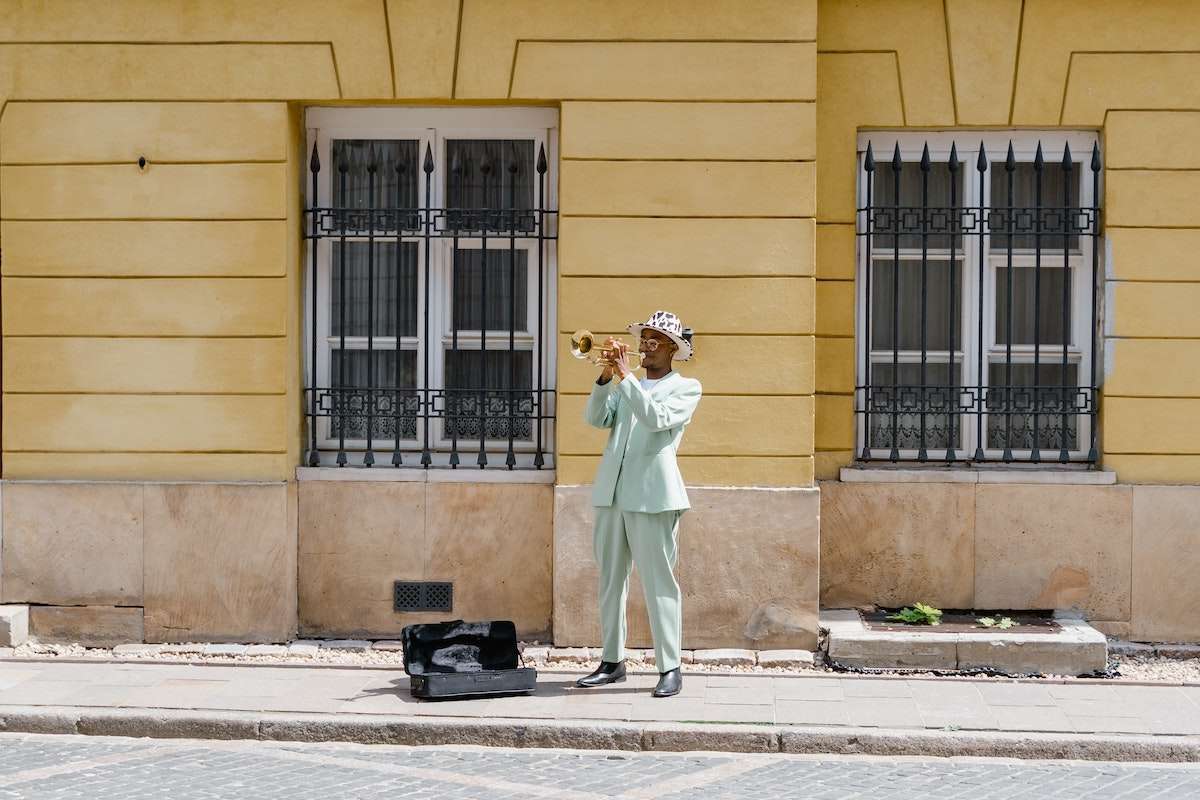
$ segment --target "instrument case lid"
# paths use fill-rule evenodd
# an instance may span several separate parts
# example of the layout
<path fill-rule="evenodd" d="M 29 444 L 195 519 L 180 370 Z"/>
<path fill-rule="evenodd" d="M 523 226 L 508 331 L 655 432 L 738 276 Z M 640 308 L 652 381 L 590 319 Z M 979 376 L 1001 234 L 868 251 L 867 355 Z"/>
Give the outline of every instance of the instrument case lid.
<path fill-rule="evenodd" d="M 464 673 L 517 669 L 520 657 L 518 651 L 515 624 L 509 620 L 469 622 L 454 620 L 445 622 L 409 625 L 402 630 L 401 638 L 404 650 L 404 669 L 411 676 L 445 673 Z"/>

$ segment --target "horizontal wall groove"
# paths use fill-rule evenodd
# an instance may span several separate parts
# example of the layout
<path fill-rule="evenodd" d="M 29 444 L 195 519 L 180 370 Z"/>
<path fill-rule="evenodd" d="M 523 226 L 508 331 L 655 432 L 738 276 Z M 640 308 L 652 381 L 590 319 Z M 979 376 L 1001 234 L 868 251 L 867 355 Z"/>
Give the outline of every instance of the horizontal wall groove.
<path fill-rule="evenodd" d="M 77 222 L 268 222 L 287 221 L 286 215 L 279 217 L 91 217 L 57 218 L 0 217 L 0 222 L 54 222 L 58 223 Z"/>
<path fill-rule="evenodd" d="M 219 334 L 207 335 L 185 334 L 16 334 L 4 333 L 3 339 L 136 339 L 155 340 L 159 339 L 182 340 L 281 340 L 289 338 L 287 334 Z M 565 334 L 573 331 L 564 331 Z"/>
<path fill-rule="evenodd" d="M 709 331 L 695 331 L 698 336 L 757 337 L 814 337 L 815 333 L 779 332 L 737 332 Z M 565 335 L 569 335 L 574 333 L 574 329 L 561 329 L 559 333 Z M 626 331 L 610 334 L 613 335 L 627 335 Z M 822 338 L 853 338 L 848 336 L 846 337 L 819 337 Z M 599 333 L 594 330 L 593 333 Z"/>
<path fill-rule="evenodd" d="M 287 396 L 287 391 L 239 392 L 232 391 L 210 392 L 182 391 L 89 391 L 81 390 L 59 391 L 48 390 L 44 391 L 12 390 L 5 390 L 5 396 L 33 396 L 66 397 L 86 396 L 93 397 L 283 397 Z"/>
<path fill-rule="evenodd" d="M 1194 225 L 1124 225 L 1117 223 L 1107 223 L 1103 225 L 1104 230 L 1111 229 L 1144 230 L 1200 230 L 1200 226 Z"/>
<path fill-rule="evenodd" d="M 290 40 L 286 41 L 272 40 L 195 39 L 179 40 L 170 40 L 145 40 L 24 40 L 8 40 L 0 41 L 0 47 L 11 46 L 133 46 L 141 45 L 156 46 L 205 46 L 218 45 L 277 46 L 312 45 L 334 47 L 333 40 Z M 41 102 L 36 100 L 27 100 L 27 102 Z"/>
<path fill-rule="evenodd" d="M 574 39 L 532 37 L 515 39 L 517 48 L 524 44 L 762 44 L 766 45 L 779 44 L 817 44 L 817 39 L 717 39 L 710 37 L 699 39 L 666 39 L 659 37 L 645 39 L 630 37 L 603 39 L 584 38 Z"/>
<path fill-rule="evenodd" d="M 752 392 L 742 393 L 705 391 L 702 396 L 707 397 L 757 398 L 764 397 L 791 398 L 810 398 L 822 393 L 768 392 Z M 559 397 L 589 397 L 591 392 L 571 391 L 560 391 L 556 392 Z"/>
<path fill-rule="evenodd" d="M 14 278 L 44 280 L 56 280 L 60 279 L 77 280 L 236 280 L 261 280 L 282 279 L 287 278 L 287 274 L 199 274 L 195 275 L 183 274 L 121 274 L 117 275 L 91 274 L 33 273 L 17 273 L 3 272 L 2 278 Z"/>
<path fill-rule="evenodd" d="M 1138 166 L 1124 167 L 1105 166 L 1105 170 L 1109 172 L 1200 172 L 1200 167 L 1142 167 Z"/>
<path fill-rule="evenodd" d="M 636 273 L 582 273 L 560 272 L 560 278 L 582 278 L 595 279 L 599 278 L 608 279 L 612 278 L 657 279 L 684 279 L 723 280 L 735 279 L 739 280 L 748 279 L 785 279 L 792 278 L 809 279 L 814 278 L 813 272 L 803 273 L 751 273 L 717 274 L 694 272 L 658 272 L 651 275 Z"/>
<path fill-rule="evenodd" d="M 287 455 L 287 450 L 222 450 L 218 449 L 210 450 L 116 450 L 112 449 L 96 450 L 81 449 L 77 450 L 16 449 L 12 448 L 5 448 L 2 453 L 43 454 L 110 454 L 117 455 L 121 454 L 142 455 L 219 455 L 223 454 L 234 455 Z"/>
<path fill-rule="evenodd" d="M 750 454 L 746 453 L 730 454 L 697 454 L 681 452 L 676 455 L 681 459 L 698 459 L 703 458 L 707 459 L 726 458 L 761 459 L 811 459 L 813 454 Z M 602 451 L 592 452 L 559 452 L 560 457 L 585 457 L 596 458 L 602 455 Z"/>
<path fill-rule="evenodd" d="M 681 216 L 677 214 L 669 215 L 596 214 L 575 214 L 560 212 L 560 218 L 595 219 L 764 219 L 768 220 L 781 219 L 807 220 L 813 218 L 812 216 L 790 215 L 695 215 Z"/>
<path fill-rule="evenodd" d="M 1166 277 L 1162 278 L 1146 277 L 1131 278 L 1109 277 L 1105 279 L 1107 283 L 1135 285 L 1138 284 L 1150 284 L 1154 285 L 1163 284 L 1174 284 L 1187 285 L 1200 283 L 1200 278 L 1195 279 Z"/>
<path fill-rule="evenodd" d="M 1105 334 L 1104 339 L 1107 341 L 1132 340 L 1165 341 L 1200 341 L 1200 336 L 1154 336 L 1148 335 L 1138 336 Z"/>
<path fill-rule="evenodd" d="M 1102 399 L 1128 399 L 1151 400 L 1164 400 L 1171 401 L 1184 400 L 1191 401 L 1200 400 L 1200 395 L 1185 395 L 1137 394 L 1125 392 L 1119 393 L 1102 393 Z"/>
<path fill-rule="evenodd" d="M 217 165 L 285 165 L 289 162 L 285 159 L 211 159 L 187 160 L 153 159 L 147 158 L 147 167 L 152 167 L 156 165 L 212 166 Z M 97 166 L 137 166 L 137 159 L 130 160 L 75 161 L 0 161 L 0 166 L 25 167 Z"/>
<path fill-rule="evenodd" d="M 817 163 L 815 158 L 794 159 L 776 158 L 734 158 L 730 157 L 716 158 L 688 158 L 654 157 L 562 157 L 561 162 L 598 162 L 631 163 L 728 163 L 736 164 L 775 163 L 795 164 L 808 163 Z"/>
<path fill-rule="evenodd" d="M 609 104 L 614 103 L 667 104 L 675 103 L 682 104 L 816 104 L 815 98 L 774 98 L 766 99 L 708 98 L 685 98 L 671 97 L 623 98 L 564 96 L 559 102 L 563 103 L 580 102 Z M 523 105 L 557 106 L 559 104 L 536 100 L 521 101 Z M 430 98 L 444 102 L 445 98 Z M 262 102 L 280 102 L 276 100 Z"/>

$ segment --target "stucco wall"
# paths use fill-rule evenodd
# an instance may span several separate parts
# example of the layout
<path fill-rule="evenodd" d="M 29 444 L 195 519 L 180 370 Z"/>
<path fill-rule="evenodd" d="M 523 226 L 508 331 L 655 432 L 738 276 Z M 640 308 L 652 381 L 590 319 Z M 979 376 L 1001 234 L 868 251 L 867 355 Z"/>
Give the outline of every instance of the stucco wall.
<path fill-rule="evenodd" d="M 299 456 L 299 213 L 301 109 L 310 102 L 442 102 L 561 103 L 559 345 L 578 326 L 610 334 L 660 306 L 669 306 L 698 330 L 700 355 L 688 369 L 706 383 L 709 397 L 683 454 L 684 472 L 693 483 L 807 485 L 812 481 L 816 43 L 816 3 L 771 0 L 662 3 L 516 0 L 269 0 L 255 3 L 118 0 L 102 5 L 64 1 L 22 6 L 0 21 L 0 235 L 4 250 L 4 475 L 11 478 L 287 479 Z M 558 470 L 564 483 L 589 480 L 602 440 L 577 422 L 590 371 L 573 362 L 562 364 Z"/>
<path fill-rule="evenodd" d="M 1129 483 L 1194 483 L 1200 481 L 1200 387 L 1195 369 L 1180 366 L 1200 363 L 1200 335 L 1194 311 L 1200 301 L 1200 213 L 1192 200 L 1200 189 L 1200 160 L 1192 144 L 1200 131 L 1200 88 L 1187 77 L 1200 71 L 1200 17 L 1189 0 L 1156 2 L 1068 0 L 821 0 L 818 17 L 818 128 L 816 460 L 818 477 L 829 478 L 852 459 L 853 444 L 855 132 L 864 127 L 1063 126 L 1101 131 L 1105 161 L 1104 232 L 1108 245 L 1105 344 L 1107 363 L 1101 410 L 1102 463 Z"/>

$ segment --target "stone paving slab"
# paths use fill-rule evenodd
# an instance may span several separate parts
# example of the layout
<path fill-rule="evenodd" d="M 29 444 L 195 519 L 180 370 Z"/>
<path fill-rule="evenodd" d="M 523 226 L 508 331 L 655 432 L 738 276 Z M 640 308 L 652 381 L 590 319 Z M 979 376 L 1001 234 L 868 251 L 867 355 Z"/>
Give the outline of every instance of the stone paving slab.
<path fill-rule="evenodd" d="M 480 722 L 535 720 L 568 725 L 581 722 L 627 726 L 640 737 L 646 724 L 768 726 L 768 730 L 812 728 L 878 731 L 906 735 L 918 732 L 1013 734 L 1040 732 L 1078 738 L 1138 734 L 1178 743 L 1200 736 L 1200 687 L 1107 685 L 1072 682 L 1058 684 L 987 680 L 894 678 L 826 674 L 809 676 L 685 674 L 683 693 L 667 700 L 648 696 L 657 676 L 636 673 L 623 683 L 595 690 L 574 689 L 575 673 L 542 673 L 535 695 L 435 702 L 418 701 L 409 694 L 407 676 L 400 670 L 243 666 L 235 665 L 25 662 L 0 662 L 0 718 L 13 709 L 27 709 L 13 719 L 33 720 L 71 707 L 90 713 L 128 709 L 151 715 L 167 712 L 204 714 L 245 713 L 282 716 L 309 714 L 352 717 L 368 725 L 393 725 L 398 720 L 434 724 L 447 721 Z"/>
<path fill-rule="evenodd" d="M 135 800 L 218 797 L 301 798 L 486 798 L 490 800 L 602 800 L 606 798 L 684 800 L 706 797 L 734 800 L 812 800 L 816 798 L 870 798 L 874 800 L 908 800 L 915 797 L 968 797 L 978 800 L 1020 797 L 1106 798 L 1193 797 L 1200 794 L 1200 766 L 1189 764 L 1139 764 L 891 757 L 757 753 L 584 752 L 562 749 L 536 751 L 495 747 L 436 747 L 256 741 L 156 740 L 0 733 L 0 797 L 52 800 Z"/>

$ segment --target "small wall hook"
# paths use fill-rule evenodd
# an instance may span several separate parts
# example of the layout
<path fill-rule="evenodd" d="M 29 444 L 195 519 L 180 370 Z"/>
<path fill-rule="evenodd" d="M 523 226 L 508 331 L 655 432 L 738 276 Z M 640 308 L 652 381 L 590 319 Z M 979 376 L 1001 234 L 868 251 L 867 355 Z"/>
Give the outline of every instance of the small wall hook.
<path fill-rule="evenodd" d="M 143 171 L 146 169 L 148 162 L 145 156 L 141 155 L 138 159 L 138 165 L 139 169 Z"/>

